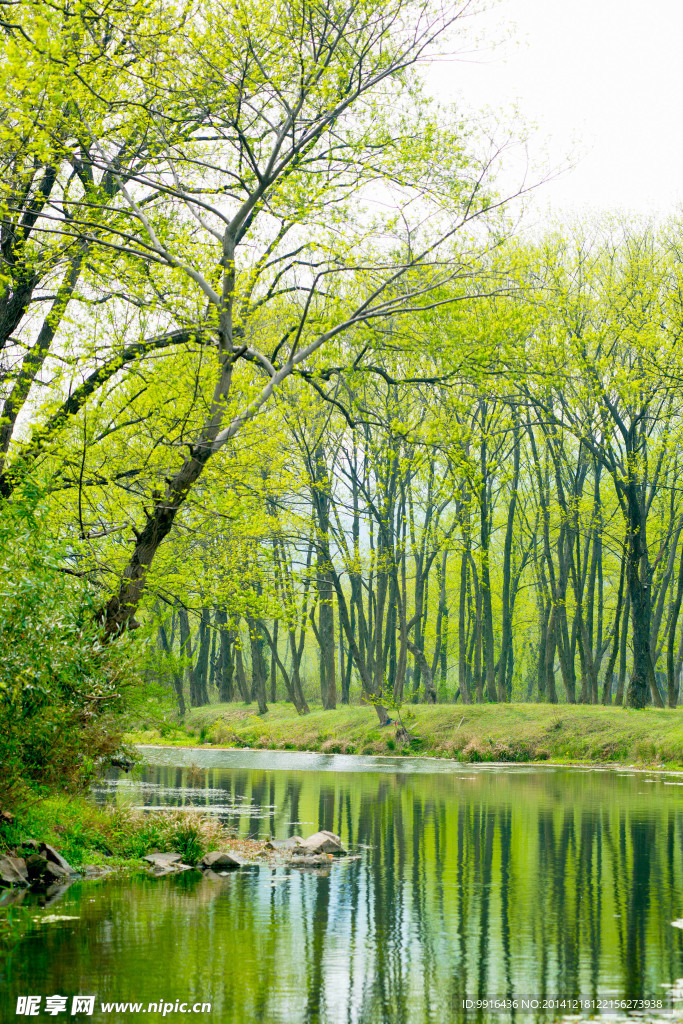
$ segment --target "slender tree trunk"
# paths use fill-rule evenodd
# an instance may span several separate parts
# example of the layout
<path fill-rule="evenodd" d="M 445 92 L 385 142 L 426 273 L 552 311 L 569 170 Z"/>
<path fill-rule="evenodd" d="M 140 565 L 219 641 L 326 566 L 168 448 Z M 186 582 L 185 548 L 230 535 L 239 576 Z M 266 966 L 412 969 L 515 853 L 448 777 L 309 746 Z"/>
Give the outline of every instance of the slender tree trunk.
<path fill-rule="evenodd" d="M 680 557 L 676 593 L 671 610 L 667 643 L 667 692 L 669 708 L 676 708 L 678 693 L 678 680 L 675 675 L 674 656 L 674 649 L 676 629 L 683 595 L 683 548 Z"/>
<path fill-rule="evenodd" d="M 624 590 L 625 570 L 625 557 L 626 553 L 624 548 L 621 561 L 620 576 L 614 623 L 614 633 L 610 657 L 606 668 L 602 691 L 602 704 L 607 705 L 611 703 L 611 697 L 612 681 L 620 644 L 620 628 Z"/>
<path fill-rule="evenodd" d="M 185 607 L 179 605 L 178 612 L 180 639 L 180 655 L 186 665 L 186 670 L 188 675 L 190 695 L 190 706 L 199 706 L 199 696 L 194 668 L 192 661 L 192 656 L 193 652 L 191 638 L 191 632 L 188 613 Z"/>
<path fill-rule="evenodd" d="M 235 632 L 224 627 L 221 631 L 221 672 L 219 680 L 219 700 L 221 703 L 234 701 L 234 687 L 233 683 L 234 673 L 234 660 L 233 656 Z"/>
<path fill-rule="evenodd" d="M 510 486 L 510 499 L 508 505 L 504 546 L 501 634 L 501 645 L 498 666 L 497 695 L 500 702 L 508 701 L 506 678 L 508 663 L 508 653 L 512 643 L 512 610 L 511 593 L 512 571 L 512 551 L 520 469 L 520 432 L 518 418 L 515 410 L 513 433 L 514 444 L 513 451 L 513 474 Z"/>
<path fill-rule="evenodd" d="M 448 607 L 446 599 L 446 584 L 448 549 L 445 547 L 439 569 L 439 603 L 437 615 L 435 646 L 430 673 L 432 682 L 439 668 L 440 676 L 442 686 L 445 682 L 446 670 L 446 661 L 448 626 Z M 437 690 L 433 688 L 434 702 L 437 698 Z"/>
<path fill-rule="evenodd" d="M 458 619 L 458 682 L 464 704 L 469 704 L 471 699 L 469 691 L 468 679 L 467 650 L 467 639 L 465 627 L 468 584 L 468 565 L 470 556 L 469 545 L 462 550 L 460 572 L 460 585 Z"/>
<path fill-rule="evenodd" d="M 271 636 L 264 622 L 259 623 L 262 634 L 269 646 L 271 651 L 272 662 L 276 664 L 280 671 L 290 700 L 300 715 L 308 714 L 310 709 L 303 695 L 298 677 L 298 668 L 300 659 L 296 661 L 297 671 L 296 685 L 290 677 L 285 665 L 280 658 L 275 641 L 275 636 Z"/>
<path fill-rule="evenodd" d="M 349 705 L 350 670 L 347 675 L 347 667 L 350 668 L 350 658 L 347 663 L 343 632 L 340 622 L 339 631 L 339 676 L 341 684 L 341 701 L 342 705 Z"/>
<path fill-rule="evenodd" d="M 185 702 L 183 690 L 183 676 L 181 672 L 173 670 L 171 674 L 176 695 L 178 701 L 179 713 L 181 717 L 185 715 Z M 166 632 L 164 624 L 160 622 L 159 629 L 159 634 L 162 647 L 167 656 L 172 656 L 172 650 Z"/>
<path fill-rule="evenodd" d="M 548 702 L 553 704 L 557 704 L 557 696 L 555 684 L 554 662 L 555 658 L 556 638 L 556 622 L 555 609 L 553 605 L 549 617 L 545 655 L 546 659 L 545 673 L 546 677 Z"/>
<path fill-rule="evenodd" d="M 275 653 L 277 649 L 279 624 L 279 620 L 275 619 L 273 624 L 272 641 L 274 647 L 271 655 L 270 674 L 270 698 L 272 703 L 276 703 L 276 681 L 277 659 Z"/>
<path fill-rule="evenodd" d="M 483 646 L 484 666 L 486 677 L 486 697 L 490 700 L 495 701 L 499 698 L 496 689 L 496 650 L 494 644 L 494 612 L 490 590 L 489 548 L 490 530 L 490 512 L 488 506 L 488 472 L 486 464 L 486 457 L 485 422 L 486 403 L 482 402 L 480 459 L 481 481 L 479 489 L 479 505 L 481 518 L 479 535 L 481 564 L 480 571 L 481 611 L 483 631 Z"/>
<path fill-rule="evenodd" d="M 313 485 L 312 496 L 318 527 L 316 571 L 316 578 L 318 593 L 318 635 L 320 646 L 321 674 L 321 697 L 323 709 L 330 710 L 336 707 L 336 688 L 334 618 L 333 606 L 334 586 L 331 580 L 331 556 L 329 544 L 331 485 L 324 451 L 320 443 L 315 450 L 312 462 Z"/>
<path fill-rule="evenodd" d="M 217 645 L 218 629 L 214 627 L 211 631 L 211 642 L 209 660 L 209 674 L 208 685 L 209 689 L 215 685 L 217 686 L 216 676 L 217 664 L 216 666 L 217 652 Z"/>
<path fill-rule="evenodd" d="M 243 653 L 240 639 L 238 634 L 235 645 L 235 660 L 236 674 L 239 691 L 243 701 L 247 704 L 251 703 L 251 695 L 247 684 L 246 675 L 244 667 Z"/>
<path fill-rule="evenodd" d="M 538 599 L 539 629 L 539 637 L 537 663 L 537 675 L 538 697 L 539 702 L 545 701 L 547 690 L 547 678 L 546 651 L 548 639 L 548 629 L 552 606 L 550 601 L 543 603 L 543 595 L 539 592 Z"/>
<path fill-rule="evenodd" d="M 266 714 L 268 710 L 266 700 L 266 693 L 267 671 L 263 650 L 264 644 L 264 637 L 261 631 L 260 624 L 253 616 L 247 615 L 250 639 L 252 668 L 252 699 L 256 699 L 260 715 Z"/>
<path fill-rule="evenodd" d="M 623 700 L 627 667 L 627 643 L 630 618 L 630 595 L 627 589 L 623 609 L 621 631 L 621 642 L 619 664 L 619 673 L 615 698 L 615 705 L 620 706 L 623 704 Z"/>
<path fill-rule="evenodd" d="M 474 639 L 474 677 L 478 703 L 483 703 L 484 697 L 484 677 L 482 671 L 482 606 L 481 591 L 475 571 L 475 565 L 472 561 L 473 575 L 473 580 L 475 587 L 475 626 L 473 635 Z"/>

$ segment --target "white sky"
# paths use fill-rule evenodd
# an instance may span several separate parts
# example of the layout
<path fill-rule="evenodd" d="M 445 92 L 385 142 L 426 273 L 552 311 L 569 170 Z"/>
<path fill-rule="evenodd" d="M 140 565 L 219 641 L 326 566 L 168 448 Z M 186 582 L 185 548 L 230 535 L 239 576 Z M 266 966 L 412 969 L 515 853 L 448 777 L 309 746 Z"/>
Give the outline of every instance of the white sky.
<path fill-rule="evenodd" d="M 429 71 L 429 85 L 435 93 L 452 100 L 463 94 L 469 106 L 503 111 L 515 103 L 523 116 L 537 126 L 529 150 L 537 163 L 547 150 L 548 165 L 558 166 L 570 156 L 575 168 L 539 189 L 533 201 L 539 211 L 549 205 L 557 214 L 606 208 L 665 214 L 683 202 L 683 0 L 503 0 L 476 19 L 481 41 L 479 51 L 461 60 L 443 62 Z M 484 42 L 501 36 L 508 27 L 512 37 L 492 50 Z"/>

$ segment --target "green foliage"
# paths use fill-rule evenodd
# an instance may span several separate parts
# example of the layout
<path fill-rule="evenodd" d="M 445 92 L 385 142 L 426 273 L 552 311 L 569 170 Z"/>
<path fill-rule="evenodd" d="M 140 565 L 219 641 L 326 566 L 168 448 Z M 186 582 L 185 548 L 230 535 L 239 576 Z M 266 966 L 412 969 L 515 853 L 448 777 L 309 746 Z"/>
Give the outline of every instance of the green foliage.
<path fill-rule="evenodd" d="M 82 797 L 51 796 L 19 809 L 13 823 L 0 822 L 0 850 L 21 849 L 22 843 L 29 839 L 47 842 L 55 846 L 71 865 L 77 868 L 85 864 L 100 863 L 123 866 L 154 851 L 180 853 L 186 863 L 195 863 L 205 853 L 221 844 L 229 836 L 227 831 L 215 818 L 197 813 L 172 810 L 146 813 L 124 806 L 101 807 Z"/>
<path fill-rule="evenodd" d="M 13 806 L 28 796 L 29 791 L 44 791 L 46 787 L 83 787 L 94 777 L 102 760 L 120 745 L 124 690 L 131 675 L 127 643 L 104 647 L 96 621 L 93 590 L 77 575 L 76 562 L 66 545 L 54 534 L 39 491 L 26 489 L 0 510 L 0 759 L 0 807 Z"/>

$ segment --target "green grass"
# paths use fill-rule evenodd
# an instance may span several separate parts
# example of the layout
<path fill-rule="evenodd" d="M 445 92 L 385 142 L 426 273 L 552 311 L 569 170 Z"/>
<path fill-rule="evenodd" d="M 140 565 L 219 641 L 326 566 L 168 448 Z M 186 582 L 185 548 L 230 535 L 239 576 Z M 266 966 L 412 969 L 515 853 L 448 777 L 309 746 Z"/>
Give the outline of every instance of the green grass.
<path fill-rule="evenodd" d="M 29 838 L 47 842 L 58 850 L 74 868 L 79 869 L 86 865 L 98 865 L 129 872 L 142 871 L 145 866 L 140 858 L 153 851 L 171 851 L 180 853 L 185 862 L 194 864 L 207 851 L 223 844 L 229 833 L 211 816 L 172 811 L 143 815 L 126 808 L 97 806 L 85 797 L 59 796 L 37 799 L 16 809 L 13 823 L 0 823 L 0 854 L 14 852 L 23 855 L 22 843 Z M 35 926 L 36 906 L 10 905 L 0 908 L 0 953 L 12 948 Z"/>
<path fill-rule="evenodd" d="M 310 715 L 299 717 L 290 705 L 272 703 L 267 714 L 259 718 L 254 708 L 234 703 L 191 709 L 186 716 L 183 729 L 165 730 L 165 736 L 150 728 L 127 735 L 129 742 L 165 745 L 202 745 L 319 751 L 332 753 L 417 755 L 453 758 L 465 762 L 487 761 L 622 764 L 683 768 L 683 711 L 652 709 L 636 711 L 612 707 L 522 704 L 500 705 L 420 705 L 410 708 L 414 738 L 409 746 L 397 740 L 393 726 L 380 729 L 372 707 L 342 707 L 334 711 L 313 710 Z"/>
<path fill-rule="evenodd" d="M 30 839 L 47 842 L 58 850 L 74 868 L 90 865 L 104 865 L 116 868 L 142 867 L 141 858 L 152 851 L 179 852 L 188 863 L 195 863 L 205 852 L 216 847 L 227 835 L 219 822 L 207 815 L 182 813 L 174 810 L 145 815 L 122 806 L 100 807 L 84 797 L 51 796 L 17 808 L 14 822 L 0 824 L 0 853 L 20 848 L 23 841 Z"/>

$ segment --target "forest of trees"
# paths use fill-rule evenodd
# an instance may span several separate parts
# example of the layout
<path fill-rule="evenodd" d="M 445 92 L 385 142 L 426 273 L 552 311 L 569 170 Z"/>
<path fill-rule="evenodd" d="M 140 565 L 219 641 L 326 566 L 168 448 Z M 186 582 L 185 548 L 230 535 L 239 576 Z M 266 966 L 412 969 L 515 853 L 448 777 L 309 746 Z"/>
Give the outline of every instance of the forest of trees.
<path fill-rule="evenodd" d="M 473 5 L 390 0 L 136 3 L 18 1 L 1 5 L 3 115 L 0 128 L 0 519 L 4 582 L 1 639 L 8 656 L 0 688 L 8 719 L 57 688 L 71 700 L 84 663 L 68 661 L 87 632 L 90 653 L 124 647 L 144 676 L 172 683 L 181 709 L 217 700 L 291 701 L 299 711 L 367 698 L 386 719 L 380 696 L 430 702 L 531 700 L 676 706 L 683 656 L 683 505 L 678 485 L 683 378 L 681 225 L 606 219 L 524 232 L 516 218 L 530 183 L 503 189 L 496 177 L 506 134 L 430 98 L 419 73 L 431 54 L 456 45 Z M 120 667 L 80 703 L 114 699 Z M 62 652 L 45 667 L 39 656 L 53 644 Z"/>
<path fill-rule="evenodd" d="M 382 689 L 428 701 L 528 700 L 676 705 L 683 655 L 680 608 L 683 591 L 683 509 L 679 492 L 680 382 L 677 350 L 680 276 L 674 224 L 661 233 L 615 225 L 546 240 L 523 252 L 507 247 L 495 258 L 508 287 L 452 316 L 441 309 L 418 322 L 386 327 L 388 359 L 320 386 L 318 395 L 297 383 L 250 433 L 246 469 L 233 481 L 237 525 L 203 520 L 186 529 L 182 561 L 195 564 L 182 599 L 157 603 L 161 649 L 175 652 L 175 686 L 183 701 L 182 654 L 187 660 L 187 695 L 193 705 L 220 700 L 290 700 L 304 713 L 312 696 L 327 708 Z M 409 358 L 413 383 L 397 383 L 396 360 Z M 424 352 L 437 335 L 441 352 L 425 366 Z"/>

